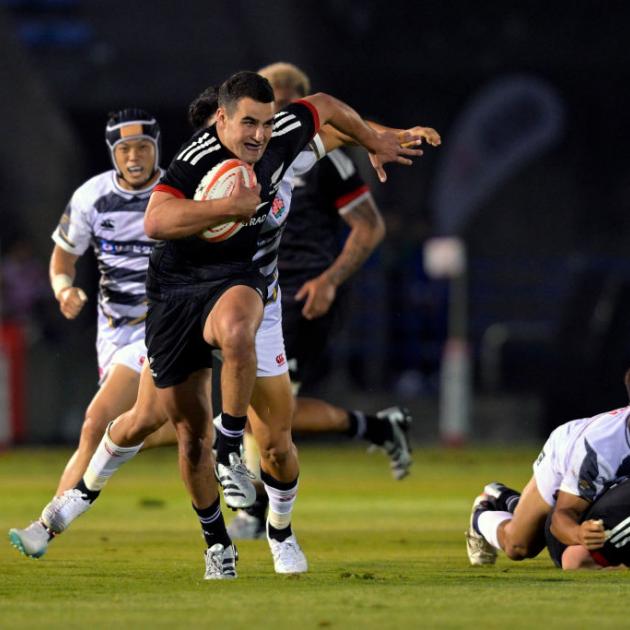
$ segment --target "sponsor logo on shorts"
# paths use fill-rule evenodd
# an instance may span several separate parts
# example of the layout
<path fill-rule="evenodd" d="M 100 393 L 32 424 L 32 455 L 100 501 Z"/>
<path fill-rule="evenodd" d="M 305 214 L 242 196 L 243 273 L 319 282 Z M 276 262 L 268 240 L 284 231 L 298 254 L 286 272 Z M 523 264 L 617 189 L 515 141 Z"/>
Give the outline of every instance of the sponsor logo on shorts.
<path fill-rule="evenodd" d="M 139 357 L 138 361 L 141 366 L 145 363 L 145 361 L 146 357 L 143 355 Z"/>
<path fill-rule="evenodd" d="M 278 366 L 281 366 L 285 364 L 286 360 L 285 356 L 284 354 L 280 354 L 275 357 L 275 360 Z"/>

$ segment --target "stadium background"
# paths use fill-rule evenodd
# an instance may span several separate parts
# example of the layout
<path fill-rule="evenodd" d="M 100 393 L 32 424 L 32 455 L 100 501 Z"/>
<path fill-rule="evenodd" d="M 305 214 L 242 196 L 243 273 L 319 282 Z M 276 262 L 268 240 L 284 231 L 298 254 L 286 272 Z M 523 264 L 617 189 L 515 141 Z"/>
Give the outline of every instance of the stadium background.
<path fill-rule="evenodd" d="M 7 430 L 10 414 L 24 422 L 14 439 L 33 443 L 74 441 L 96 382 L 94 339 L 95 270 L 90 260 L 81 263 L 79 279 L 91 295 L 90 307 L 75 323 L 62 320 L 47 284 L 46 267 L 52 244 L 49 237 L 71 192 L 88 177 L 110 167 L 102 135 L 107 111 L 133 104 L 155 113 L 162 125 L 164 166 L 187 135 L 186 105 L 200 90 L 237 70 L 286 59 L 306 69 L 316 90 L 327 91 L 354 105 L 364 116 L 405 127 L 417 123 L 433 126 L 443 134 L 443 148 L 431 150 L 411 169 L 389 168 L 390 182 L 382 188 L 365 169 L 388 225 L 388 239 L 356 279 L 348 324 L 334 347 L 330 370 L 318 389 L 332 401 L 374 409 L 396 400 L 415 411 L 417 441 L 438 439 L 440 365 L 448 329 L 448 281 L 428 278 L 422 264 L 424 242 L 437 234 L 455 234 L 464 240 L 468 254 L 468 328 L 473 370 L 472 438 L 538 440 L 553 424 L 625 403 L 621 377 L 630 357 L 630 330 L 624 314 L 630 299 L 630 264 L 627 256 L 630 192 L 630 170 L 625 154 L 628 131 L 627 51 L 629 7 L 621 2 L 498 3 L 331 0 L 262 3 L 243 0 L 180 3 L 65 0 L 1 0 L 0 35 L 3 138 L 0 149 L 3 352 L 0 367 L 3 443 L 12 440 Z M 455 223 L 446 221 L 444 212 L 459 216 Z"/>

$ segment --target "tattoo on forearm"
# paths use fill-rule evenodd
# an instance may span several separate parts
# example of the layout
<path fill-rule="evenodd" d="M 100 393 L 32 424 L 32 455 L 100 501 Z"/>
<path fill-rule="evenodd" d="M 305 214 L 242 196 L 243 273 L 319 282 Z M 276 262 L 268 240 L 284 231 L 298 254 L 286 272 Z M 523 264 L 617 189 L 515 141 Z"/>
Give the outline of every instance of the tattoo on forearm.
<path fill-rule="evenodd" d="M 350 237 L 349 237 L 342 251 L 334 263 L 328 270 L 328 274 L 334 284 L 338 286 L 344 282 L 359 269 L 372 252 L 373 248 Z"/>
<path fill-rule="evenodd" d="M 371 199 L 366 199 L 353 208 L 344 217 L 353 230 L 347 240 L 342 251 L 326 273 L 337 287 L 344 282 L 357 271 L 371 254 L 383 234 L 379 233 L 379 238 L 374 238 L 374 234 L 382 225 L 382 219 L 378 210 L 374 205 Z M 358 226 L 365 228 L 360 231 L 355 231 Z"/>
<path fill-rule="evenodd" d="M 366 200 L 351 209 L 348 214 L 352 216 L 353 222 L 357 221 L 363 223 L 371 229 L 376 229 L 381 224 L 382 219 L 378 211 L 371 201 Z"/>

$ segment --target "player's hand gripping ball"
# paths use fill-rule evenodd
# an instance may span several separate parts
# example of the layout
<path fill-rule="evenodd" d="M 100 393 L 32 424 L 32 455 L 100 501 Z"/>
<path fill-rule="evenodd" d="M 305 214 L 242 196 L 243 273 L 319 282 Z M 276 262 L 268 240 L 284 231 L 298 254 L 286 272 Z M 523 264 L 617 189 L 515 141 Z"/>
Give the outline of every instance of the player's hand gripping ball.
<path fill-rule="evenodd" d="M 230 196 L 236 184 L 237 177 L 241 177 L 244 184 L 247 188 L 254 188 L 257 183 L 256 177 L 252 167 L 246 163 L 237 159 L 227 159 L 214 166 L 201 180 L 195 192 L 194 200 L 220 199 Z M 201 238 L 212 243 L 223 241 L 235 235 L 243 226 L 243 221 L 229 221 L 210 227 L 199 234 Z"/>

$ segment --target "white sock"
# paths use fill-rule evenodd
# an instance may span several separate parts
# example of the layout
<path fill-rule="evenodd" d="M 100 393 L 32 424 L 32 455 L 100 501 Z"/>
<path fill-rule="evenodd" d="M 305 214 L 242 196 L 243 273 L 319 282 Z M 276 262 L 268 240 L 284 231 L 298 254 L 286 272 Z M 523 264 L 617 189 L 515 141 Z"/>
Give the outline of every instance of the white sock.
<path fill-rule="evenodd" d="M 137 454 L 142 447 L 142 443 L 136 446 L 126 447 L 121 447 L 115 444 L 109 436 L 110 423 L 89 464 L 83 478 L 84 483 L 89 490 L 100 491 L 118 468 L 131 459 Z"/>
<path fill-rule="evenodd" d="M 255 439 L 251 433 L 245 432 L 243 440 L 245 462 L 248 469 L 255 475 L 257 479 L 260 479 L 260 456 L 258 447 Z"/>
<path fill-rule="evenodd" d="M 500 524 L 507 520 L 512 520 L 513 516 L 510 512 L 486 510 L 480 514 L 477 521 L 477 525 L 479 530 L 487 542 L 497 549 L 501 549 L 498 539 L 498 529 Z"/>
<path fill-rule="evenodd" d="M 291 523 L 292 510 L 297 496 L 298 482 L 296 478 L 294 485 L 290 489 L 281 490 L 264 483 L 265 490 L 269 499 L 268 523 L 276 529 L 281 530 L 287 528 Z"/>

